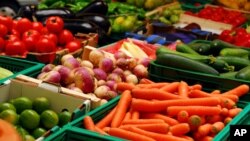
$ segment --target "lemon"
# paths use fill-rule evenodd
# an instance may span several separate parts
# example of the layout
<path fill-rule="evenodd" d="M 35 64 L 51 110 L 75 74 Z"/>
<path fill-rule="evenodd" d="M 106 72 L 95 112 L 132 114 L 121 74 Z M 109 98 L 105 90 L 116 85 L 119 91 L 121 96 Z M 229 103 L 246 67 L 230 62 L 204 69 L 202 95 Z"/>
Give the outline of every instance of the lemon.
<path fill-rule="evenodd" d="M 34 137 L 33 137 L 30 135 L 25 135 L 25 141 L 35 141 Z"/>
<path fill-rule="evenodd" d="M 23 128 L 24 127 L 25 129 L 32 130 L 38 127 L 39 126 L 40 118 L 39 114 L 35 111 L 31 109 L 26 109 L 28 110 L 24 110 L 20 115 L 19 121 Z"/>
<path fill-rule="evenodd" d="M 70 122 L 72 114 L 73 113 L 71 113 L 68 111 L 61 111 L 63 112 L 59 113 L 58 118 L 59 116 L 59 126 L 62 126 L 68 123 L 69 122 Z"/>
<path fill-rule="evenodd" d="M 13 104 L 6 102 L 2 103 L 0 105 L 0 113 L 5 110 L 8 109 L 10 109 L 16 112 L 16 109 Z"/>
<path fill-rule="evenodd" d="M 16 112 L 10 109 L 7 109 L 3 111 L 0 113 L 0 118 L 14 125 L 17 124 L 18 120 L 18 116 Z"/>
<path fill-rule="evenodd" d="M 40 137 L 46 133 L 46 130 L 43 128 L 39 127 L 37 128 L 32 132 L 32 136 L 36 139 Z"/>
<path fill-rule="evenodd" d="M 20 98 L 16 98 L 13 102 L 13 106 L 14 105 L 18 114 L 23 113 L 21 112 L 27 109 L 32 109 L 32 102 L 29 98 L 25 97 L 18 97 Z"/>
<path fill-rule="evenodd" d="M 55 112 L 51 110 L 46 110 L 40 115 L 41 119 L 41 122 L 44 128 L 45 127 L 46 129 L 50 129 L 55 126 L 59 123 L 59 118 L 56 112 Z"/>
<path fill-rule="evenodd" d="M 44 111 L 48 109 L 49 109 L 50 105 L 50 104 L 49 100 L 45 97 L 38 97 L 34 99 L 32 105 L 33 109 L 38 113 L 40 114 Z"/>

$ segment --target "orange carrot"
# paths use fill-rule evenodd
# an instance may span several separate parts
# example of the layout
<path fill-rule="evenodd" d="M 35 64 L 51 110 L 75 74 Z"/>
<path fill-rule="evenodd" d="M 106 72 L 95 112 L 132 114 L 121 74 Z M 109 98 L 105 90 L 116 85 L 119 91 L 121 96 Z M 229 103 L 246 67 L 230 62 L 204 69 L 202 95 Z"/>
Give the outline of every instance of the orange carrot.
<path fill-rule="evenodd" d="M 166 123 L 170 125 L 175 125 L 179 123 L 176 119 L 163 115 L 159 113 L 145 113 L 140 117 L 147 119 L 160 119 L 164 121 Z"/>
<path fill-rule="evenodd" d="M 115 136 L 121 138 L 133 141 L 155 141 L 155 140 L 145 135 L 139 134 L 134 132 L 128 131 L 122 129 L 116 128 L 110 128 L 109 133 L 111 136 Z"/>
<path fill-rule="evenodd" d="M 171 94 L 173 93 L 166 92 L 162 90 L 154 88 L 148 88 L 140 89 L 136 88 L 138 89 L 133 89 L 132 92 L 132 96 L 135 98 L 147 99 L 148 100 L 154 99 L 163 100 L 176 99 L 180 99 L 184 97 L 182 97 L 177 95 Z"/>
<path fill-rule="evenodd" d="M 243 110 L 240 108 L 232 108 L 234 109 L 230 109 L 228 112 L 228 116 L 232 118 L 233 118 Z"/>
<path fill-rule="evenodd" d="M 204 124 L 198 127 L 198 128 L 197 132 L 202 136 L 206 136 L 211 132 L 212 124 L 207 123 L 205 124 Z"/>
<path fill-rule="evenodd" d="M 164 120 L 160 119 L 139 119 L 135 120 L 129 120 L 123 121 L 122 125 L 131 124 L 152 124 L 161 123 L 165 123 Z"/>
<path fill-rule="evenodd" d="M 183 122 L 187 122 L 189 117 L 189 115 L 187 111 L 180 111 L 177 115 L 177 120 L 182 123 Z"/>
<path fill-rule="evenodd" d="M 108 135 L 105 131 L 95 126 L 94 129 L 94 131 L 103 135 Z"/>
<path fill-rule="evenodd" d="M 131 116 L 131 112 L 127 112 L 125 115 L 124 119 L 123 120 L 123 121 L 130 120 L 132 115 Z"/>
<path fill-rule="evenodd" d="M 179 136 L 179 137 L 187 140 L 188 141 L 193 141 L 195 140 L 191 137 L 186 135 L 181 135 L 183 136 Z"/>
<path fill-rule="evenodd" d="M 133 111 L 131 117 L 132 120 L 139 119 L 140 115 L 141 114 L 137 111 Z"/>
<path fill-rule="evenodd" d="M 202 123 L 202 120 L 200 116 L 196 115 L 191 115 L 193 116 L 190 116 L 188 120 L 188 124 L 190 125 L 190 129 L 193 131 L 197 129 Z"/>
<path fill-rule="evenodd" d="M 132 126 L 131 131 L 141 135 L 144 135 L 152 138 L 158 141 L 187 141 L 187 140 L 182 138 L 171 135 L 163 134 L 156 133 L 148 131 L 143 130 L 135 127 L 133 127 Z"/>
<path fill-rule="evenodd" d="M 207 123 L 216 123 L 214 122 L 222 121 L 222 119 L 221 115 L 214 115 L 210 116 L 207 116 L 206 121 L 207 119 Z"/>
<path fill-rule="evenodd" d="M 181 123 L 170 127 L 170 133 L 171 131 L 172 135 L 177 136 L 185 135 L 186 134 L 190 131 L 190 127 L 189 124 L 185 123 Z"/>
<path fill-rule="evenodd" d="M 110 127 L 104 127 L 102 130 L 107 133 L 109 133 Z"/>
<path fill-rule="evenodd" d="M 221 94 L 217 96 L 219 96 L 224 97 L 230 99 L 235 102 L 238 102 L 239 98 L 237 95 L 225 95 Z M 217 95 L 212 95 L 212 96 L 216 96 Z"/>
<path fill-rule="evenodd" d="M 159 89 L 167 85 L 169 85 L 169 83 L 165 82 L 157 82 L 159 83 L 145 84 L 137 84 L 136 87 L 143 88 L 155 88 Z"/>
<path fill-rule="evenodd" d="M 161 88 L 159 89 L 164 91 L 166 92 L 173 93 L 174 93 L 178 91 L 178 89 L 180 82 L 173 82 L 168 85 L 164 86 Z"/>
<path fill-rule="evenodd" d="M 220 97 L 221 101 L 221 104 L 219 104 L 223 107 L 230 109 L 235 107 L 236 105 L 236 103 L 232 100 L 228 98 L 224 97 Z"/>
<path fill-rule="evenodd" d="M 144 130 L 158 133 L 167 134 L 169 130 L 169 125 L 165 123 L 160 123 L 155 124 L 128 124 L 120 126 L 119 128 L 126 130 L 130 130 L 131 127 L 136 127 Z"/>
<path fill-rule="evenodd" d="M 216 95 L 221 94 L 221 91 L 219 90 L 215 90 L 210 93 L 212 95 Z"/>
<path fill-rule="evenodd" d="M 116 84 L 116 90 L 120 92 L 122 92 L 126 90 L 131 90 L 135 88 L 136 86 L 134 84 L 130 83 L 122 82 L 120 82 Z"/>
<path fill-rule="evenodd" d="M 221 112 L 221 108 L 213 106 L 214 107 L 210 106 L 172 106 L 167 108 L 167 114 L 171 116 L 175 116 L 176 115 L 181 111 L 187 111 L 189 115 L 216 115 L 220 113 Z"/>
<path fill-rule="evenodd" d="M 189 94 L 189 97 L 192 98 L 198 98 L 211 97 L 211 95 L 207 92 L 200 90 L 191 90 Z"/>
<path fill-rule="evenodd" d="M 228 116 L 228 111 L 230 111 L 226 108 L 222 108 L 221 114 L 219 114 L 225 117 Z"/>
<path fill-rule="evenodd" d="M 248 93 L 249 91 L 249 86 L 245 84 L 242 84 L 228 91 L 223 93 L 223 95 L 229 95 L 227 94 L 232 95 L 230 94 L 234 95 L 237 95 L 239 97 Z"/>
<path fill-rule="evenodd" d="M 139 84 L 149 84 L 156 83 L 146 78 L 142 78 L 139 82 Z"/>
<path fill-rule="evenodd" d="M 193 84 L 195 85 L 189 86 L 190 91 L 191 90 L 201 90 L 202 89 L 202 85 L 200 84 Z"/>
<path fill-rule="evenodd" d="M 216 134 L 217 133 L 219 132 L 224 128 L 225 124 L 223 122 L 219 121 L 220 122 L 216 122 L 212 124 L 211 132 Z"/>
<path fill-rule="evenodd" d="M 189 87 L 187 83 L 183 81 L 181 81 L 178 88 L 178 93 L 179 95 L 184 97 L 188 97 L 189 89 Z"/>
<path fill-rule="evenodd" d="M 202 137 L 200 141 L 213 141 L 213 137 L 209 136 L 204 136 L 206 137 Z"/>
<path fill-rule="evenodd" d="M 96 128 L 97 127 L 101 129 L 105 127 L 109 126 L 113 118 L 116 111 L 116 107 L 112 109 L 111 112 L 110 112 L 96 124 Z"/>
<path fill-rule="evenodd" d="M 226 117 L 224 120 L 224 124 L 226 125 L 233 120 L 232 119 L 231 117 Z"/>
<path fill-rule="evenodd" d="M 113 118 L 111 122 L 111 127 L 119 127 L 125 116 L 126 112 L 128 109 L 132 100 L 131 92 L 129 90 L 125 90 L 121 95 L 121 97 L 117 105 L 116 111 Z"/>
<path fill-rule="evenodd" d="M 85 116 L 83 120 L 84 125 L 86 129 L 93 131 L 95 131 L 95 125 L 92 119 L 93 118 L 89 116 Z"/>

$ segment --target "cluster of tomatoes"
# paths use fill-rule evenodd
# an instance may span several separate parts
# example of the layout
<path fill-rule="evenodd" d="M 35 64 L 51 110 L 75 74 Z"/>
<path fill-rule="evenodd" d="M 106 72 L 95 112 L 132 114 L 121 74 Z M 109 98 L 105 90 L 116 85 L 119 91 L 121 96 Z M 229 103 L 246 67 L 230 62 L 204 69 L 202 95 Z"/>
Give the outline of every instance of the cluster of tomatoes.
<path fill-rule="evenodd" d="M 74 38 L 73 34 L 68 30 L 64 28 L 64 22 L 62 18 L 55 16 L 48 17 L 44 26 L 41 22 L 33 22 L 26 18 L 22 18 L 18 20 L 14 20 L 9 17 L 0 16 L 0 50 L 1 54 L 4 54 L 10 56 L 25 56 L 27 52 L 44 53 L 48 53 L 55 52 L 64 48 L 67 48 L 71 52 L 81 48 L 81 42 Z"/>

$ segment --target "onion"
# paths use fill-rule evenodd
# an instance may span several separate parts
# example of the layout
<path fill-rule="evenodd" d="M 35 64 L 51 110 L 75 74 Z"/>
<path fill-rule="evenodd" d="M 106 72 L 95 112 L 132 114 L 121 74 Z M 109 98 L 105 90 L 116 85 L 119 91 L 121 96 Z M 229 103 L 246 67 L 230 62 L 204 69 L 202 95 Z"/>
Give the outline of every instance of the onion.
<path fill-rule="evenodd" d="M 99 98 L 103 99 L 107 97 L 107 92 L 111 89 L 107 86 L 103 85 L 104 86 L 100 86 L 95 89 L 94 94 Z"/>
<path fill-rule="evenodd" d="M 118 68 L 116 68 L 111 72 L 114 73 L 115 73 L 119 75 L 122 79 L 122 81 L 125 81 L 124 70 L 121 70 L 123 69 L 116 67 Z"/>
<path fill-rule="evenodd" d="M 111 80 L 107 81 L 105 85 L 107 86 L 112 90 L 116 89 L 115 88 L 115 86 L 116 82 L 114 80 Z"/>
<path fill-rule="evenodd" d="M 100 80 L 98 81 L 97 82 L 97 87 L 101 86 L 106 84 L 106 81 L 104 80 Z"/>
<path fill-rule="evenodd" d="M 81 67 L 84 68 L 90 73 L 90 75 L 94 76 L 95 74 L 93 70 L 94 69 L 92 69 L 88 67 Z"/>
<path fill-rule="evenodd" d="M 69 54 L 65 54 L 67 55 L 63 55 L 61 59 L 61 64 L 62 64 L 67 60 L 70 58 L 74 58 L 73 55 Z"/>
<path fill-rule="evenodd" d="M 75 70 L 75 74 L 74 81 L 76 85 L 76 87 L 80 88 L 84 93 L 90 93 L 94 91 L 95 85 L 94 77 L 90 75 L 88 71 L 86 70 L 88 69 L 83 68 L 79 68 Z"/>
<path fill-rule="evenodd" d="M 127 59 L 128 65 L 128 69 L 131 70 L 137 65 L 137 60 L 134 58 L 129 58 L 131 59 Z"/>
<path fill-rule="evenodd" d="M 116 82 L 121 82 L 122 80 L 122 79 L 119 75 L 115 73 L 112 73 L 108 75 L 107 80 L 112 80 Z"/>
<path fill-rule="evenodd" d="M 106 72 L 111 72 L 112 71 L 114 67 L 114 63 L 113 63 L 112 59 L 108 58 L 103 58 L 99 63 L 99 68 L 105 71 Z"/>
<path fill-rule="evenodd" d="M 107 100 L 109 100 L 114 98 L 118 95 L 117 92 L 110 90 L 109 90 L 106 95 L 108 96 L 104 98 Z"/>
<path fill-rule="evenodd" d="M 58 71 L 60 73 L 61 77 L 60 84 L 62 84 L 62 86 L 65 86 L 73 82 L 74 80 L 73 76 L 71 75 L 70 74 L 71 70 L 68 68 L 62 65 L 59 65 L 53 68 L 55 69 L 52 70 Z"/>
<path fill-rule="evenodd" d="M 78 59 L 73 58 L 69 58 L 65 60 L 62 64 L 70 69 L 72 69 L 80 67 L 80 63 L 76 60 Z"/>
<path fill-rule="evenodd" d="M 139 78 L 147 78 L 148 74 L 148 73 L 147 69 L 144 65 L 140 64 L 138 65 L 133 69 L 133 73 Z"/>
<path fill-rule="evenodd" d="M 127 58 L 127 56 L 124 52 L 120 51 L 118 51 L 114 53 L 114 56 L 117 61 L 119 58 Z"/>
<path fill-rule="evenodd" d="M 41 72 L 48 72 L 52 70 L 55 66 L 54 64 L 49 64 L 45 65 L 42 69 Z"/>
<path fill-rule="evenodd" d="M 82 60 L 80 64 L 82 67 L 88 67 L 93 69 L 94 67 L 92 63 L 90 61 L 86 60 Z"/>
<path fill-rule="evenodd" d="M 129 83 L 138 84 L 138 80 L 137 76 L 133 74 L 130 74 L 126 76 L 126 82 Z"/>
<path fill-rule="evenodd" d="M 116 62 L 116 66 L 124 70 L 127 69 L 128 65 L 128 63 L 127 59 L 123 58 L 119 58 Z"/>
<path fill-rule="evenodd" d="M 60 83 L 61 77 L 59 72 L 52 70 L 53 71 L 46 72 L 46 73 L 39 76 L 39 79 L 45 81 L 55 83 Z"/>
<path fill-rule="evenodd" d="M 133 73 L 129 70 L 125 70 L 123 73 L 125 77 Z"/>
<path fill-rule="evenodd" d="M 94 75 L 97 79 L 98 80 L 106 80 L 107 78 L 107 73 L 103 70 L 99 68 L 96 68 L 92 71 L 94 71 Z"/>
<path fill-rule="evenodd" d="M 102 60 L 103 57 L 104 59 L 104 53 L 102 51 L 95 49 L 96 50 L 92 50 L 89 54 L 89 60 L 94 66 L 98 66 L 100 61 Z"/>
<path fill-rule="evenodd" d="M 141 59 L 139 63 L 146 67 L 148 67 L 149 63 L 150 63 L 151 59 L 146 57 L 146 58 Z"/>

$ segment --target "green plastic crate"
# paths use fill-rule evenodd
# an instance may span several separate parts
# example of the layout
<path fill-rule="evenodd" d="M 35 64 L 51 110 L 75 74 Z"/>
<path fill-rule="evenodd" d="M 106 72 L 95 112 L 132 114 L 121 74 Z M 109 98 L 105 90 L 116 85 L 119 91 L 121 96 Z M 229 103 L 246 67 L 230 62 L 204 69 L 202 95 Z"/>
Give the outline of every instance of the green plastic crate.
<path fill-rule="evenodd" d="M 27 76 L 31 76 L 33 77 L 38 75 L 43 67 L 44 67 L 44 64 L 36 62 L 29 61 L 21 59 L 13 58 L 5 56 L 0 56 L 0 67 L 2 67 L 11 71 L 14 73 L 13 75 L 6 78 L 0 80 L 0 84 L 1 84 L 5 81 L 11 78 L 13 78 L 20 74 L 27 75 Z"/>

